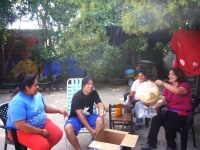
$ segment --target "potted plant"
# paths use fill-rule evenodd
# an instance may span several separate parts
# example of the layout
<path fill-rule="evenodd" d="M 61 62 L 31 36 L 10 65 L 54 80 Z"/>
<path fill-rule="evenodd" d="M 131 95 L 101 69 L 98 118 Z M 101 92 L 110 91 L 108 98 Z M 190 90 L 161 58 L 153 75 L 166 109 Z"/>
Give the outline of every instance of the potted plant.
<path fill-rule="evenodd" d="M 39 87 L 43 89 L 48 88 L 51 86 L 52 81 L 47 78 L 47 76 L 42 76 L 42 74 L 39 75 L 35 78 L 37 78 Z"/>

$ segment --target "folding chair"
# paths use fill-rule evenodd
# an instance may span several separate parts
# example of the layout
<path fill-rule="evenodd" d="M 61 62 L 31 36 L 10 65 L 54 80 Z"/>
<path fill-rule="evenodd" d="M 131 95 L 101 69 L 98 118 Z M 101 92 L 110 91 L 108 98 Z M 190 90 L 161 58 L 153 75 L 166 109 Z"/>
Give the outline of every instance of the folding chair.
<path fill-rule="evenodd" d="M 71 78 L 67 80 L 67 84 L 66 91 L 67 92 L 66 97 L 67 103 L 66 110 L 68 113 L 69 114 L 70 114 L 71 108 L 71 104 L 73 96 L 77 91 L 81 90 L 82 86 L 82 79 L 84 78 Z M 80 133 L 87 133 L 90 131 L 86 130 L 88 129 L 84 127 L 84 129 L 83 127 L 80 131 Z M 99 114 L 98 113 L 98 111 L 96 107 L 96 104 L 94 104 L 93 109 L 93 113 Z M 67 138 L 66 136 L 66 141 L 65 150 L 67 149 Z"/>

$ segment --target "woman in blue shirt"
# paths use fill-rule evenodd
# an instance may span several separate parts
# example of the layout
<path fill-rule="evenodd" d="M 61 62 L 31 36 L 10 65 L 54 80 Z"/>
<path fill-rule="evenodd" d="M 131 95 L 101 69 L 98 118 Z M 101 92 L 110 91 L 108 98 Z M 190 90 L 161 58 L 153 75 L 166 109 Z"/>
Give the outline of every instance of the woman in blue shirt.
<path fill-rule="evenodd" d="M 23 73 L 19 73 L 17 77 L 18 85 L 20 90 L 12 99 L 9 104 L 7 115 L 8 117 L 6 126 L 17 129 L 18 142 L 24 145 L 32 150 L 49 150 L 55 145 L 59 142 L 63 135 L 62 130 L 49 119 L 47 117 L 46 113 L 58 113 L 62 114 L 66 116 L 68 115 L 66 111 L 55 108 L 45 104 L 42 95 L 38 91 L 39 87 L 38 82 L 35 76 L 31 75 L 26 75 Z M 12 136 L 10 132 L 8 132 L 8 136 L 12 141 Z"/>

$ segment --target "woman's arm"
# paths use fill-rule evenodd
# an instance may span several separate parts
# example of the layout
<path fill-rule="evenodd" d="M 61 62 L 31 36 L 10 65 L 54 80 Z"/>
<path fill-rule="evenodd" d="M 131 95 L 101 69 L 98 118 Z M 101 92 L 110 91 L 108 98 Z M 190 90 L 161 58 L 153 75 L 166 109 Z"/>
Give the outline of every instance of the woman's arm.
<path fill-rule="evenodd" d="M 170 84 L 164 82 L 160 80 L 156 80 L 154 83 L 157 85 L 161 85 L 169 90 L 175 94 L 186 94 L 187 92 L 185 88 L 184 87 L 180 87 L 174 86 Z"/>
<path fill-rule="evenodd" d="M 130 93 L 127 97 L 128 101 L 131 103 L 139 101 L 140 100 L 137 100 L 133 99 L 135 95 L 136 92 L 134 91 L 130 91 Z"/>
<path fill-rule="evenodd" d="M 161 106 L 166 104 L 166 97 L 164 96 L 162 96 L 160 101 L 159 99 L 156 104 L 153 106 L 151 107 L 154 109 L 156 109 Z"/>
<path fill-rule="evenodd" d="M 21 120 L 19 121 L 14 122 L 15 125 L 17 129 L 18 129 L 26 133 L 32 133 L 41 135 L 45 137 L 46 137 L 51 134 L 47 131 L 49 130 L 43 129 L 42 129 L 29 125 L 31 124 L 26 123 L 26 121 L 25 120 Z"/>
<path fill-rule="evenodd" d="M 56 108 L 49 105 L 45 105 L 45 112 L 48 113 L 59 113 L 65 115 L 63 116 L 68 116 L 68 114 L 65 110 L 59 109 Z"/>

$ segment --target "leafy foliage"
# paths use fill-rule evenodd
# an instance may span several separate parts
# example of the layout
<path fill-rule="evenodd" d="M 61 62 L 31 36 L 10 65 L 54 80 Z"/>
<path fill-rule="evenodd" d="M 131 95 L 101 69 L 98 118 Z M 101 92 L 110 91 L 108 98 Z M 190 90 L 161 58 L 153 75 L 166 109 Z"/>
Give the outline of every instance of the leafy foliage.
<path fill-rule="evenodd" d="M 60 50 L 56 48 L 61 42 L 62 35 L 64 31 L 65 31 L 67 26 L 69 26 L 72 18 L 76 16 L 77 11 L 77 7 L 72 3 L 68 1 L 60 0 L 37 0 L 30 3 L 29 3 L 31 10 L 30 8 L 30 13 L 32 14 L 30 18 L 32 20 L 37 20 L 39 25 L 41 26 L 43 30 L 41 30 L 40 35 L 40 40 L 44 43 L 44 47 L 42 53 L 44 55 L 43 60 L 47 61 L 48 67 L 48 78 L 52 77 L 51 76 L 51 69 L 50 62 L 53 61 L 53 57 L 59 59 L 60 62 L 65 62 L 66 60 L 67 55 L 63 56 L 60 56 L 63 54 Z M 54 61 L 56 60 L 55 58 Z M 67 66 L 62 66 L 65 67 Z"/>
<path fill-rule="evenodd" d="M 157 72 L 157 76 L 162 79 L 165 78 L 166 74 L 166 73 L 163 67 L 164 66 L 164 62 L 163 58 L 168 54 L 169 50 L 169 44 L 163 43 L 158 42 L 154 48 L 153 51 L 142 51 L 140 52 L 140 56 L 142 56 L 142 59 L 149 60 L 156 63 Z"/>
<path fill-rule="evenodd" d="M 178 29 L 178 28 L 191 29 L 199 29 L 200 25 L 200 20 L 198 16 L 200 15 L 200 8 L 199 10 L 200 2 L 197 0 L 181 0 L 177 1 L 167 0 L 150 0 L 148 1 L 144 0 L 138 1 L 134 1 L 126 0 L 124 6 L 124 8 L 129 8 L 129 10 L 122 13 L 122 26 L 125 31 L 130 34 L 137 34 L 150 33 L 159 29 L 161 29 L 170 28 L 172 32 Z"/>
<path fill-rule="evenodd" d="M 113 72 L 122 71 L 125 66 L 133 64 L 133 57 L 140 55 L 144 59 L 148 59 L 159 63 L 157 64 L 162 65 L 162 60 L 167 52 L 166 47 L 163 43 L 158 43 L 152 52 L 146 52 L 147 40 L 142 35 L 145 33 L 151 33 L 158 30 L 168 28 L 173 32 L 179 28 L 190 29 L 199 29 L 200 23 L 199 17 L 200 13 L 199 9 L 200 3 L 198 0 L 147 0 L 134 1 L 128 0 L 47 0 L 33 0 L 24 2 L 20 0 L 14 1 L 1 0 L 0 4 L 2 7 L 0 10 L 0 14 L 6 17 L 9 22 L 5 22 L 1 16 L 0 21 L 3 21 L 0 27 L 2 30 L 1 39 L 5 39 L 8 35 L 6 31 L 3 31 L 8 23 L 12 23 L 18 17 L 24 16 L 31 13 L 29 20 L 37 20 L 39 25 L 43 28 L 40 36 L 45 45 L 43 48 L 39 47 L 33 47 L 38 51 L 42 49 L 42 52 L 37 54 L 39 63 L 43 59 L 50 61 L 53 57 L 55 58 L 64 64 L 63 68 L 69 67 L 66 57 L 75 59 L 83 70 L 89 74 L 97 78 L 104 78 L 112 76 Z M 139 37 L 132 40 L 128 40 L 122 45 L 118 47 L 109 45 L 108 43 L 109 37 L 106 36 L 106 26 L 122 26 L 124 31 L 129 34 L 137 34 Z M 63 69 L 64 74 L 67 74 L 66 69 Z"/>
<path fill-rule="evenodd" d="M 17 0 L 10 1 L 6 0 L 1 0 L 0 3 L 0 30 L 4 29 L 8 24 L 12 23 L 17 19 L 17 15 L 15 11 L 16 9 L 14 5 L 17 1 Z"/>
<path fill-rule="evenodd" d="M 82 0 L 84 1 L 70 0 L 79 6 L 80 17 L 74 18 L 71 25 L 75 28 L 74 32 L 82 33 L 80 38 L 86 38 L 87 36 L 96 40 L 102 41 L 106 42 L 105 34 L 105 26 L 115 25 L 118 26 L 122 26 L 123 30 L 130 35 L 135 34 L 141 37 L 144 33 L 151 33 L 160 30 L 168 28 L 172 32 L 173 32 L 180 28 L 189 29 L 193 29 L 197 30 L 200 26 L 199 14 L 199 6 L 200 2 L 197 0 L 182 0 L 178 1 L 164 0 L 148 0 L 150 1 L 143 0 L 139 1 L 123 0 L 106 0 L 102 1 L 94 0 Z M 163 58 L 168 51 L 166 50 L 167 44 L 158 43 L 153 51 L 149 52 L 146 51 L 147 41 L 145 40 L 133 39 L 135 40 L 129 40 L 124 44 L 118 47 L 121 52 L 120 58 L 121 56 L 125 57 L 121 53 L 132 54 L 127 56 L 129 61 L 131 60 L 130 56 L 139 53 L 142 59 L 147 59 L 158 63 L 158 70 L 162 67 L 163 69 Z M 78 47 L 81 46 L 74 43 L 73 47 L 77 47 L 77 49 L 81 49 Z M 103 37 L 98 39 L 95 37 Z M 91 53 L 88 49 L 88 47 L 87 52 Z M 86 53 L 84 50 L 83 54 Z M 103 41 L 102 38 L 105 38 Z"/>
<path fill-rule="evenodd" d="M 61 46 L 58 48 L 62 54 L 62 56 L 68 56 L 74 58 L 77 62 L 80 68 L 84 70 L 87 74 L 89 74 L 96 78 L 100 79 L 107 78 L 110 76 L 110 72 L 111 72 L 121 65 L 116 64 L 116 61 L 118 61 L 120 56 L 121 50 L 117 47 L 110 46 L 107 41 L 108 41 L 108 39 L 105 35 L 99 34 L 91 34 L 91 36 L 82 30 L 75 26 L 74 28 L 74 26 L 67 30 L 67 31 L 63 36 L 63 37 L 62 41 L 66 41 L 59 45 Z M 76 32 L 77 29 L 80 32 Z"/>

